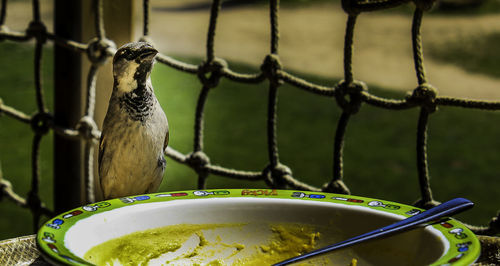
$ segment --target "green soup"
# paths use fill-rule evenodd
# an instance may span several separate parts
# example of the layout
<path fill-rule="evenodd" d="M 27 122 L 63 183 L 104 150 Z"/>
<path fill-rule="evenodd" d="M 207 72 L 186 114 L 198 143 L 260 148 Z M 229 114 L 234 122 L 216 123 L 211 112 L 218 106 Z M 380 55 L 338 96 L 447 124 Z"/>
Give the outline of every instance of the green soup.
<path fill-rule="evenodd" d="M 97 265 L 211 265 L 268 265 L 311 251 L 315 248 L 320 235 L 313 226 L 297 224 L 286 224 L 263 224 L 259 230 L 267 232 L 265 238 L 260 243 L 249 245 L 247 240 L 256 236 L 258 230 L 245 224 L 186 224 L 174 225 L 137 232 L 107 241 L 90 249 L 84 256 L 86 260 Z M 307 265 L 329 264 L 327 260 L 319 258 L 314 261 L 303 263 Z M 230 240 L 235 237 L 244 236 L 244 239 Z"/>

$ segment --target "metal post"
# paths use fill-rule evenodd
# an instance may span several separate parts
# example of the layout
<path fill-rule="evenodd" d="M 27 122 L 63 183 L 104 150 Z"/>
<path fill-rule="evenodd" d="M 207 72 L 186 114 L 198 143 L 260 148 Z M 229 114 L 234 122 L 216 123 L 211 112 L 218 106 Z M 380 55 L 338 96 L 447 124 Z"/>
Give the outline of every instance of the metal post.
<path fill-rule="evenodd" d="M 67 127 L 74 128 L 84 113 L 83 109 L 85 105 L 87 81 L 86 77 L 90 68 L 90 64 L 85 55 L 56 46 L 55 51 L 54 81 L 55 87 L 55 118 L 57 123 Z M 83 170 L 83 153 L 82 142 L 75 140 L 70 140 L 54 135 L 54 206 L 56 212 L 62 212 L 86 203 Z M 96 36 L 95 27 L 95 15 L 92 11 L 95 1 L 83 0 L 54 0 L 55 28 L 56 35 L 83 43 L 87 43 Z M 105 37 L 115 42 L 117 46 L 133 40 L 133 0 L 120 0 L 118 1 L 103 1 Z M 100 128 L 105 114 L 113 82 L 110 61 L 100 68 L 97 83 L 95 120 Z M 99 183 L 96 178 L 96 198 L 99 199 Z M 93 164 L 97 167 L 97 161 Z M 97 158 L 97 154 L 93 157 Z"/>
<path fill-rule="evenodd" d="M 55 123 L 66 127 L 73 128 L 82 116 L 82 92 L 83 88 L 81 72 L 82 59 L 80 53 L 55 45 L 54 50 L 54 107 Z M 83 192 L 82 155 L 81 142 L 78 140 L 69 140 L 54 133 L 54 208 L 56 212 L 62 212 L 75 207 L 81 204 Z M 54 30 L 56 35 L 72 40 L 81 41 L 81 23 L 82 17 L 81 8 L 82 0 L 67 1 L 65 0 L 54 0 Z"/>

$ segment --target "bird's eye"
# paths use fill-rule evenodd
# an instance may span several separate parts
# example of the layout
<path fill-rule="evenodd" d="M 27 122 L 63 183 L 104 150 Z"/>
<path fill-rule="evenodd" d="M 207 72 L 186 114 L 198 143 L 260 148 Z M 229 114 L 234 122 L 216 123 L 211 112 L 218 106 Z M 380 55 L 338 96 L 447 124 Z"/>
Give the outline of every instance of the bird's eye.
<path fill-rule="evenodd" d="M 119 53 L 119 57 L 122 58 L 127 58 L 127 59 L 131 56 L 131 52 L 128 50 L 123 50 Z"/>

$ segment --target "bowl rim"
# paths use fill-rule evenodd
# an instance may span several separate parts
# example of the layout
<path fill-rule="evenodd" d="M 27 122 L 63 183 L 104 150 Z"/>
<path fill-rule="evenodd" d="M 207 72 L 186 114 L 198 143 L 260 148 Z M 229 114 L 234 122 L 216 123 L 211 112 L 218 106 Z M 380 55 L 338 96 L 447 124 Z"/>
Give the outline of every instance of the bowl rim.
<path fill-rule="evenodd" d="M 360 207 L 383 214 L 390 214 L 404 218 L 414 215 L 424 210 L 413 206 L 385 200 L 359 196 L 320 192 L 293 190 L 261 189 L 208 189 L 204 190 L 190 190 L 145 194 L 107 200 L 85 205 L 60 214 L 50 219 L 39 229 L 36 239 L 37 246 L 46 260 L 55 265 L 93 265 L 70 251 L 64 241 L 67 232 L 78 222 L 94 215 L 103 213 L 125 207 L 143 204 L 162 202 L 166 203 L 181 200 L 211 199 L 215 198 L 228 200 L 238 198 L 247 199 L 252 198 L 264 200 L 269 199 L 276 199 L 317 202 L 338 204 L 355 209 Z M 441 233 L 443 242 L 447 244 L 443 255 L 430 265 L 468 265 L 477 260 L 480 254 L 480 243 L 476 236 L 465 225 L 452 218 L 430 224 L 431 227 Z"/>

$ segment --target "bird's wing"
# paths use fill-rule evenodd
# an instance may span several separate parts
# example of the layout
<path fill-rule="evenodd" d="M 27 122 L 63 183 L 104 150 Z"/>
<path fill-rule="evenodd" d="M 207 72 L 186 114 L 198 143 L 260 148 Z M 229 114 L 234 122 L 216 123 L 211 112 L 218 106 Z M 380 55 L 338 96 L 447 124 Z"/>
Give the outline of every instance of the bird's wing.
<path fill-rule="evenodd" d="M 107 172 L 107 169 L 104 169 L 104 161 L 107 161 L 104 159 L 104 155 L 105 153 L 107 140 L 106 136 L 107 135 L 102 132 L 99 145 L 98 163 L 98 167 L 100 176 L 102 176 L 104 172 Z M 107 164 L 108 166 L 110 165 L 108 164 Z"/>
<path fill-rule="evenodd" d="M 152 181 L 145 192 L 145 194 L 152 193 L 153 193 L 157 192 L 159 187 L 160 187 L 162 180 L 162 176 L 160 176 L 160 177 L 153 180 Z"/>
<path fill-rule="evenodd" d="M 163 149 L 164 151 L 167 147 L 169 142 L 169 130 L 167 127 L 165 139 L 164 142 Z"/>

